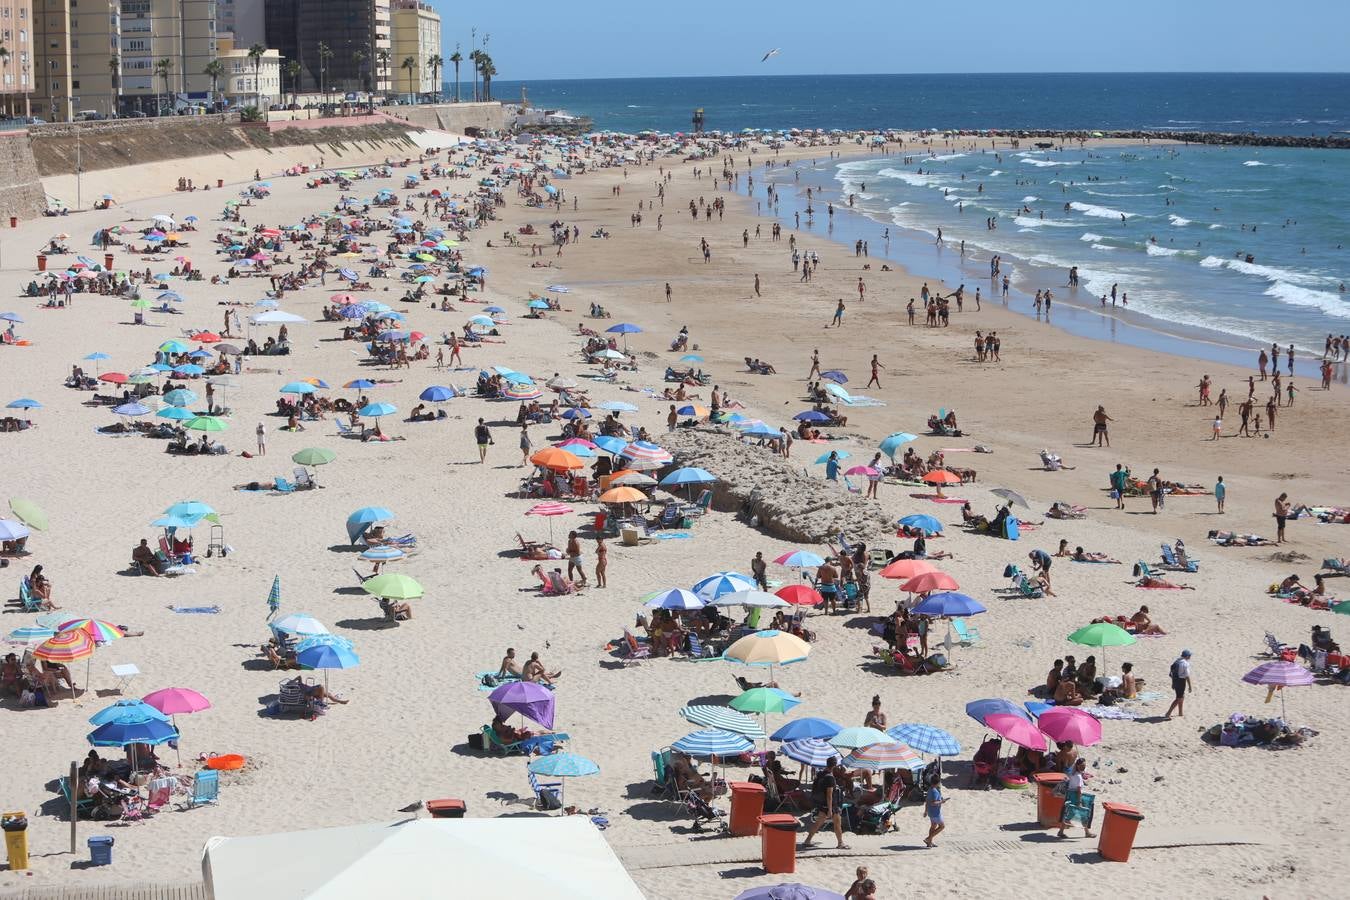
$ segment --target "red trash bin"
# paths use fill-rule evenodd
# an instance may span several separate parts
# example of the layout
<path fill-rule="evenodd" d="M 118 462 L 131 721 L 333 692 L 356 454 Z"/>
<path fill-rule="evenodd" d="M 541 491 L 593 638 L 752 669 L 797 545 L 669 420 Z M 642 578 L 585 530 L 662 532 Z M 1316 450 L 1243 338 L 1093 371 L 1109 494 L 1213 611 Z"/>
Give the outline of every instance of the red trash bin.
<path fill-rule="evenodd" d="M 9 223 L 11 228 L 16 228 L 17 226 L 18 220 L 17 216 L 9 216 Z"/>
<path fill-rule="evenodd" d="M 43 254 L 37 254 L 37 271 L 46 271 L 47 257 Z"/>
<path fill-rule="evenodd" d="M 113 266 L 114 254 L 110 253 L 105 253 L 104 258 L 104 266 L 105 270 L 111 271 Z"/>
<path fill-rule="evenodd" d="M 763 812 L 765 797 L 765 786 L 751 782 L 732 782 L 728 785 L 731 795 L 730 830 L 734 836 L 754 836 L 760 832 L 759 819 Z"/>
<path fill-rule="evenodd" d="M 1138 809 L 1128 805 L 1119 803 L 1103 803 L 1104 817 L 1099 837 L 1098 852 L 1105 860 L 1127 863 L 1139 823 L 1145 818 Z"/>
<path fill-rule="evenodd" d="M 219 188 L 223 188 L 223 179 L 217 179 L 217 187 Z"/>
<path fill-rule="evenodd" d="M 1055 788 L 1067 780 L 1067 776 L 1059 772 L 1036 773 L 1032 776 L 1037 785 L 1037 812 L 1039 825 L 1046 828 L 1057 827 L 1061 820 L 1065 798 L 1054 793 Z"/>
<path fill-rule="evenodd" d="M 593 527 L 594 531 L 597 535 L 603 534 L 608 516 L 607 512 L 602 511 L 594 513 L 594 523 Z"/>
<path fill-rule="evenodd" d="M 794 816 L 786 814 L 771 814 L 758 816 L 758 822 L 761 827 L 762 866 L 767 874 L 787 874 L 795 872 L 795 864 L 797 821 Z"/>

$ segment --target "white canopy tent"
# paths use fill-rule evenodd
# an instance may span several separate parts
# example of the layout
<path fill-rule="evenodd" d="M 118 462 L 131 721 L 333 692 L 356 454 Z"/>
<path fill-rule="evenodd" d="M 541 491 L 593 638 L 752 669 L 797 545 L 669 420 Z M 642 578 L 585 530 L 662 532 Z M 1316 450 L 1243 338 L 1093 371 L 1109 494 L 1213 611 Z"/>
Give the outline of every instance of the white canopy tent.
<path fill-rule="evenodd" d="M 207 895 L 214 900 L 301 900 L 366 900 L 371 897 L 497 896 L 506 891 L 512 896 L 547 897 L 551 900 L 644 900 L 602 834 L 585 816 L 530 818 L 421 819 L 252 836 L 210 838 L 203 849 L 202 868 Z"/>

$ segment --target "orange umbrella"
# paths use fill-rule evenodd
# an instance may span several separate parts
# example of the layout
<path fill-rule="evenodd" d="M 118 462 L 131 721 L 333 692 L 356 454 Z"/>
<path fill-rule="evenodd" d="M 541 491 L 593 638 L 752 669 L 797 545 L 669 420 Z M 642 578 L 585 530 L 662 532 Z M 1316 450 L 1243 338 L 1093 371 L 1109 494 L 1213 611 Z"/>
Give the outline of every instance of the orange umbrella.
<path fill-rule="evenodd" d="M 925 560 L 915 559 L 903 559 L 891 562 L 878 572 L 882 578 L 908 580 L 925 573 L 936 573 L 941 571 L 935 566 Z"/>
<path fill-rule="evenodd" d="M 919 574 L 911 578 L 900 585 L 900 589 L 906 592 L 916 594 L 923 594 L 935 591 L 955 590 L 959 588 L 957 581 L 948 574 L 938 571 L 932 571 Z"/>
<path fill-rule="evenodd" d="M 611 504 L 637 502 L 643 502 L 648 499 L 646 494 L 636 488 L 620 486 L 609 490 L 600 495 L 598 499 L 601 503 Z"/>
<path fill-rule="evenodd" d="M 584 464 L 580 458 L 568 451 L 555 447 L 548 447 L 537 452 L 530 457 L 530 461 L 537 466 L 558 470 L 570 470 L 582 468 Z"/>
<path fill-rule="evenodd" d="M 947 470 L 943 469 L 930 472 L 923 477 L 923 482 L 936 485 L 961 483 L 961 477 Z"/>

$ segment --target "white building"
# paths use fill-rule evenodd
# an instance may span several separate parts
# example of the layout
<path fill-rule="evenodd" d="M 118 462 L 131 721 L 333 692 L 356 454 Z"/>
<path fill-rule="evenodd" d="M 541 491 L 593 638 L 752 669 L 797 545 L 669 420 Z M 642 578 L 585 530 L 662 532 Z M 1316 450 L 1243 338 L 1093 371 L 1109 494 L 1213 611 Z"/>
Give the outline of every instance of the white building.
<path fill-rule="evenodd" d="M 223 35 L 218 38 L 218 58 L 224 70 L 220 80 L 219 90 L 229 101 L 231 105 L 240 107 L 256 105 L 264 109 L 270 105 L 282 102 L 281 69 L 282 59 L 277 49 L 267 49 L 258 61 L 249 57 L 247 46 L 236 46 L 232 40 Z"/>

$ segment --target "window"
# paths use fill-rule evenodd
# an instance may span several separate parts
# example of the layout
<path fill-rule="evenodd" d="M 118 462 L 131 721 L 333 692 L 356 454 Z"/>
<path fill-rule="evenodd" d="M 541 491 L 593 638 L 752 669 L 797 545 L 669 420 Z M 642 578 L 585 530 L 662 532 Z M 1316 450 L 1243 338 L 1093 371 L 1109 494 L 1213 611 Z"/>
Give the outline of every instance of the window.
<path fill-rule="evenodd" d="M 77 80 L 72 81 L 72 89 L 76 90 L 80 89 L 80 82 Z"/>

